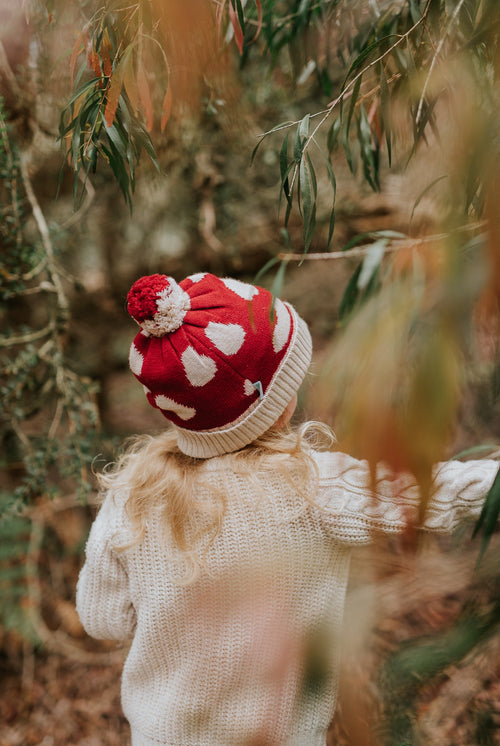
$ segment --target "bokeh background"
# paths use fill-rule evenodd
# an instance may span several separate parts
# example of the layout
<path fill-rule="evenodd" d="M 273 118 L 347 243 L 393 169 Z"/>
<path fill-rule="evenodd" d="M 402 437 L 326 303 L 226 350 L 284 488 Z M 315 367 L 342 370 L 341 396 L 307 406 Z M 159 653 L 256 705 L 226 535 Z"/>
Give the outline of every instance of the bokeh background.
<path fill-rule="evenodd" d="M 199 270 L 264 284 L 294 304 L 311 328 L 315 350 L 311 373 L 302 390 L 297 419 L 322 419 L 335 427 L 341 446 L 360 456 L 414 471 L 425 501 L 429 465 L 460 453 L 466 457 L 496 454 L 500 436 L 498 356 L 498 11 L 492 2 L 288 1 L 220 4 L 205 0 L 130 3 L 126 12 L 120 3 L 0 0 L 0 233 L 2 450 L 0 548 L 0 746 L 127 745 L 128 727 L 119 707 L 120 673 L 125 650 L 86 638 L 74 609 L 74 591 L 89 525 L 98 504 L 93 473 L 114 457 L 123 439 L 136 432 L 158 432 L 164 425 L 128 369 L 128 349 L 136 328 L 125 309 L 126 292 L 137 277 L 161 271 L 179 280 Z M 410 525 L 404 537 L 355 552 L 345 629 L 341 700 L 331 731 L 331 744 L 413 743 L 488 746 L 500 743 L 499 547 L 493 502 L 488 548 L 478 569 L 481 538 L 471 541 L 471 526 L 453 537 L 420 539 Z M 74 99 L 80 85 L 103 76 L 104 108 L 110 96 L 107 54 L 115 69 L 130 41 L 136 61 L 122 94 L 155 154 L 143 149 L 135 172 L 135 190 L 102 149 L 93 173 L 88 130 L 76 134 L 86 158 L 75 160 L 74 138 L 84 99 Z M 287 215 L 283 154 L 294 191 Z M 129 41 L 138 16 L 148 32 Z M 312 161 L 305 159 L 304 142 L 324 118 L 309 147 Z M 291 126 L 260 138 L 283 121 Z M 335 227 L 329 242 L 334 191 Z M 313 192 L 314 216 L 306 205 Z"/>

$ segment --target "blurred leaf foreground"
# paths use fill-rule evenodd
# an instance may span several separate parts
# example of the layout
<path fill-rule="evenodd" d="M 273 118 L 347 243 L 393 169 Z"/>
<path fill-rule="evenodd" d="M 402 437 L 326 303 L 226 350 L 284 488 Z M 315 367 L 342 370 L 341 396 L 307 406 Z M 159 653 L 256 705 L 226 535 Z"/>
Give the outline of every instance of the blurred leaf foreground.
<path fill-rule="evenodd" d="M 125 743 L 128 735 L 119 707 L 117 679 L 122 655 L 84 637 L 73 606 L 74 587 L 96 492 L 92 472 L 111 459 L 123 435 L 161 427 L 127 373 L 128 345 L 134 330 L 124 311 L 125 292 L 139 275 L 160 271 L 178 278 L 200 269 L 257 281 L 293 302 L 310 326 L 315 341 L 314 384 L 302 393 L 301 413 L 332 423 L 342 448 L 369 462 L 375 480 L 379 461 L 414 474 L 421 491 L 421 517 L 429 500 L 433 464 L 456 455 L 479 457 L 496 453 L 500 434 L 499 317 L 500 278 L 499 75 L 500 5 L 494 0 L 186 0 L 105 1 L 0 0 L 0 307 L 1 319 L 0 635 L 2 674 L 12 695 L 0 703 L 1 744 Z M 499 543 L 500 482 L 496 479 L 476 529 L 480 546 L 467 534 L 423 545 L 411 524 L 400 541 L 355 555 L 346 629 L 342 698 L 330 737 L 335 744 L 499 744 Z M 321 669 L 322 645 L 312 640 L 308 666 Z M 92 684 L 81 683 L 90 666 Z"/>

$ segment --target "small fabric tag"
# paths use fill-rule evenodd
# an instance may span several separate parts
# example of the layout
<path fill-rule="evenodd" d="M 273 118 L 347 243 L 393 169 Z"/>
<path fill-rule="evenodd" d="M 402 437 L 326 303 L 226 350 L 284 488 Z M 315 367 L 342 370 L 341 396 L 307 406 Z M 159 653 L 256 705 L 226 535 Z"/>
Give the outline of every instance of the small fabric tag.
<path fill-rule="evenodd" d="M 262 400 L 264 395 L 262 386 L 261 381 L 258 381 L 252 384 L 257 391 L 259 395 L 259 399 L 261 399 Z"/>

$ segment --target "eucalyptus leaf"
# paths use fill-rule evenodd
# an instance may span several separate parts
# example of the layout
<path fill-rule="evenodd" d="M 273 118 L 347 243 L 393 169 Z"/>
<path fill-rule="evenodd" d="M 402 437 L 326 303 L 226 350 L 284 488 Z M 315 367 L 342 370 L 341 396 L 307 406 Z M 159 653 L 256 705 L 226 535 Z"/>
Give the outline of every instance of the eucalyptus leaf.
<path fill-rule="evenodd" d="M 256 283 L 274 266 L 281 261 L 280 258 L 275 256 L 268 260 L 259 270 L 255 276 L 254 281 Z"/>
<path fill-rule="evenodd" d="M 473 538 L 477 536 L 481 533 L 481 546 L 478 559 L 478 563 L 482 560 L 492 536 L 498 524 L 500 513 L 500 468 L 499 468 L 492 485 L 487 495 L 480 515 L 473 532 Z"/>
<path fill-rule="evenodd" d="M 339 318 L 342 322 L 353 311 L 359 296 L 358 280 L 361 269 L 361 262 L 356 268 L 349 280 L 345 289 L 339 305 Z"/>
<path fill-rule="evenodd" d="M 282 291 L 286 269 L 287 263 L 288 262 L 282 261 L 281 262 L 277 272 L 272 284 L 270 290 L 273 296 L 273 300 L 270 313 L 272 322 L 274 321 L 275 315 L 275 304 L 276 298 L 282 294 Z"/>
<path fill-rule="evenodd" d="M 361 269 L 357 281 L 357 286 L 358 290 L 365 290 L 375 272 L 378 268 L 385 254 L 388 243 L 388 239 L 380 239 L 374 243 L 369 247 L 361 265 Z"/>
<path fill-rule="evenodd" d="M 337 117 L 333 122 L 328 131 L 327 136 L 327 150 L 330 155 L 337 145 L 341 126 L 341 117 Z"/>

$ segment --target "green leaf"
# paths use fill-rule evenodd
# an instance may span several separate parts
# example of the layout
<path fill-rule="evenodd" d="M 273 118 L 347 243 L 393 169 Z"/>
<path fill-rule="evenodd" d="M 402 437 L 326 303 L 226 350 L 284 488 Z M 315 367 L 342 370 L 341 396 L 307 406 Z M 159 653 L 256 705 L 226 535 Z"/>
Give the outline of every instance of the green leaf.
<path fill-rule="evenodd" d="M 388 83 L 382 63 L 380 66 L 380 84 L 382 121 L 384 127 L 389 166 L 390 167 L 392 163 L 392 148 L 391 144 L 392 132 L 392 128 L 391 107 Z"/>
<path fill-rule="evenodd" d="M 271 319 L 274 320 L 275 312 L 275 302 L 276 298 L 280 296 L 282 291 L 286 269 L 287 262 L 282 260 L 274 279 L 270 291 L 273 296 L 273 301 L 271 309 Z"/>
<path fill-rule="evenodd" d="M 351 173 L 356 174 L 356 161 L 353 156 L 350 144 L 349 130 L 346 120 L 342 127 L 342 143 L 346 159 Z"/>
<path fill-rule="evenodd" d="M 293 152 L 294 160 L 298 163 L 302 157 L 302 153 L 303 143 L 300 131 L 300 123 L 297 128 L 296 133 L 294 144 L 294 148 Z"/>
<path fill-rule="evenodd" d="M 94 78 L 93 78 L 82 85 L 74 94 L 69 100 L 65 108 L 66 110 L 71 106 L 87 91 L 92 88 L 95 88 L 98 93 L 98 81 Z"/>
<path fill-rule="evenodd" d="M 500 468 L 499 468 L 492 485 L 487 495 L 480 515 L 472 534 L 473 538 L 482 533 L 481 544 L 478 560 L 478 565 L 482 559 L 497 525 L 500 514 Z"/>
<path fill-rule="evenodd" d="M 105 130 L 110 140 L 118 152 L 124 160 L 127 160 L 127 155 L 126 144 L 120 135 L 114 123 L 110 128 L 106 123 L 104 119 L 104 124 Z"/>
<path fill-rule="evenodd" d="M 307 138 L 307 137 L 309 133 L 309 129 L 310 115 L 306 114 L 301 121 L 299 125 L 299 133 L 302 138 Z"/>
<path fill-rule="evenodd" d="M 277 131 L 293 124 L 294 122 L 290 120 L 286 120 L 276 125 L 270 130 L 261 136 L 258 143 L 254 148 L 252 152 L 250 163 L 252 164 L 256 154 L 260 146 L 264 140 L 266 138 L 273 133 Z"/>
<path fill-rule="evenodd" d="M 427 125 L 432 119 L 435 106 L 437 102 L 437 99 L 431 101 L 425 100 L 422 108 L 420 121 L 414 123 L 414 143 L 410 157 L 415 153 L 419 142 L 424 136 L 424 132 Z"/>
<path fill-rule="evenodd" d="M 418 73 L 411 46 L 409 38 L 408 37 L 406 41 L 407 57 L 407 69 L 409 77 L 415 77 Z"/>
<path fill-rule="evenodd" d="M 285 195 L 287 201 L 290 201 L 291 197 L 289 190 L 288 177 L 291 167 L 294 163 L 288 164 L 288 147 L 289 133 L 287 133 L 283 141 L 279 156 L 281 183 L 281 189 Z"/>
<path fill-rule="evenodd" d="M 287 203 L 286 209 L 285 212 L 284 225 L 285 229 L 288 225 L 289 219 L 291 213 L 292 205 L 292 200 L 290 199 Z"/>
<path fill-rule="evenodd" d="M 281 147 L 279 156 L 280 168 L 281 179 L 283 182 L 284 175 L 287 169 L 288 163 L 288 147 L 289 133 L 287 133 L 284 139 Z"/>
<path fill-rule="evenodd" d="M 331 165 L 329 161 L 327 159 L 326 165 L 327 173 L 333 192 L 333 198 L 335 201 L 336 193 L 336 179 L 335 174 Z"/>
<path fill-rule="evenodd" d="M 342 322 L 351 313 L 354 308 L 359 295 L 358 280 L 361 269 L 361 263 L 360 263 L 349 280 L 339 305 L 339 318 Z"/>
<path fill-rule="evenodd" d="M 302 202 L 302 211 L 304 224 L 303 229 L 303 236 L 305 242 L 309 233 L 310 224 L 313 216 L 313 204 L 315 204 L 315 200 L 313 196 L 312 186 L 308 167 L 304 158 L 300 160 L 299 173 L 299 178 L 300 194 Z"/>
<path fill-rule="evenodd" d="M 327 136 L 327 149 L 330 156 L 337 145 L 341 126 L 341 117 L 337 117 L 332 124 L 328 131 Z"/>
<path fill-rule="evenodd" d="M 330 246 L 333 235 L 335 227 L 336 214 L 335 213 L 335 208 L 333 205 L 330 213 L 329 228 L 329 230 L 327 240 L 327 250 Z"/>
<path fill-rule="evenodd" d="M 160 168 L 155 149 L 148 132 L 145 129 L 135 118 L 131 118 L 131 138 L 137 153 L 143 148 L 149 156 L 157 171 L 160 172 Z M 127 109 L 125 105 L 123 109 Z"/>
<path fill-rule="evenodd" d="M 123 159 L 115 149 L 111 141 L 109 149 L 105 146 L 101 145 L 103 151 L 106 155 L 117 180 L 126 202 L 129 206 L 130 210 L 132 210 L 132 205 L 130 191 L 130 181 L 129 176 L 125 167 Z"/>
<path fill-rule="evenodd" d="M 375 272 L 377 271 L 384 256 L 388 241 L 387 239 L 381 239 L 374 242 L 369 248 L 361 264 L 361 268 L 357 280 L 357 286 L 358 290 L 365 290 L 370 282 Z"/>
<path fill-rule="evenodd" d="M 268 260 L 260 270 L 256 273 L 254 280 L 255 283 L 259 281 L 261 277 L 262 277 L 274 266 L 281 261 L 279 257 L 273 257 Z"/>
<path fill-rule="evenodd" d="M 259 140 L 257 144 L 254 148 L 251 155 L 250 164 L 252 165 L 257 152 L 265 138 L 267 137 L 267 135 L 263 135 Z"/>
<path fill-rule="evenodd" d="M 310 216 L 309 221 L 307 225 L 307 229 L 304 236 L 304 256 L 308 251 L 311 243 L 315 228 L 316 224 L 316 202 L 313 203 Z M 302 259 L 299 265 L 302 263 Z"/>
<path fill-rule="evenodd" d="M 233 7 L 236 10 L 240 26 L 244 35 L 245 29 L 245 20 L 244 11 L 242 5 L 241 0 L 230 0 Z"/>
<path fill-rule="evenodd" d="M 410 14 L 412 22 L 413 25 L 417 23 L 422 17 L 422 15 L 419 9 L 415 0 L 409 0 L 409 6 Z"/>
<path fill-rule="evenodd" d="M 314 166 L 312 162 L 308 152 L 307 151 L 306 156 L 307 162 L 309 169 L 314 198 L 315 202 L 317 198 L 317 181 Z"/>
<path fill-rule="evenodd" d="M 288 251 L 291 251 L 291 242 L 289 233 L 287 229 L 285 228 L 281 228 L 280 231 L 281 234 L 285 243 L 285 245 Z"/>
<path fill-rule="evenodd" d="M 358 123 L 358 137 L 361 149 L 361 157 L 363 165 L 363 172 L 366 179 L 374 191 L 379 191 L 380 189 L 378 170 L 374 157 L 372 141 L 372 133 L 364 106 L 361 105 Z"/>
<path fill-rule="evenodd" d="M 347 118 L 346 129 L 349 130 L 352 118 L 356 104 L 358 98 L 362 80 L 362 76 L 359 76 L 354 86 L 350 100 Z"/>
<path fill-rule="evenodd" d="M 444 175 L 435 179 L 429 184 L 425 187 L 423 191 L 419 194 L 414 204 L 411 212 L 410 221 L 411 222 L 413 218 L 415 212 L 419 205 L 421 201 L 430 190 L 438 183 L 444 179 L 448 178 L 448 175 Z"/>
<path fill-rule="evenodd" d="M 369 232 L 365 232 L 355 236 L 346 243 L 342 249 L 342 251 L 346 252 L 353 248 L 372 236 L 373 234 Z"/>
<path fill-rule="evenodd" d="M 498 451 L 500 445 L 496 444 L 482 444 L 470 447 L 463 450 L 457 453 L 453 456 L 451 460 L 456 460 L 475 455 L 491 453 Z"/>
<path fill-rule="evenodd" d="M 347 81 L 353 72 L 359 69 L 364 63 L 366 59 L 370 56 L 373 51 L 378 50 L 382 46 L 388 42 L 391 42 L 399 36 L 393 33 L 376 40 L 370 44 L 361 52 L 351 65 L 345 78 L 342 89 L 344 89 Z"/>
<path fill-rule="evenodd" d="M 288 213 L 292 207 L 293 195 L 290 189 L 288 178 L 291 170 L 296 168 L 296 164 L 293 160 L 287 167 L 282 180 L 280 188 L 279 201 L 278 210 L 282 209 L 281 208 L 281 195 L 284 194 L 287 202 L 287 207 Z"/>

